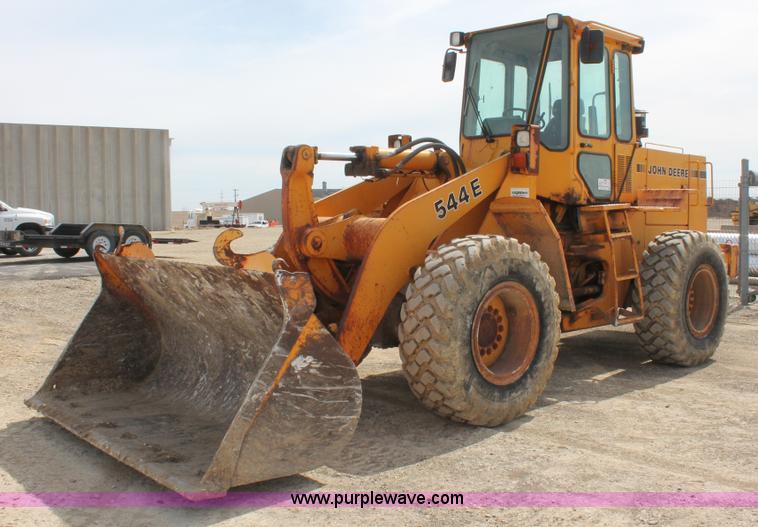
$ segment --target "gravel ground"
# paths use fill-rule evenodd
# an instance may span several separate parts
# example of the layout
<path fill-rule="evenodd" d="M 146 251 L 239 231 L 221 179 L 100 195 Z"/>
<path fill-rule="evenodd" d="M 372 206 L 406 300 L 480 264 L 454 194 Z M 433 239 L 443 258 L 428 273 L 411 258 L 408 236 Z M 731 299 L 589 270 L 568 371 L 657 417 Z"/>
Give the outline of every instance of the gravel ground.
<path fill-rule="evenodd" d="M 248 491 L 364 491 L 375 490 L 410 491 L 528 492 L 567 491 L 758 491 L 758 313 L 757 308 L 734 312 L 714 360 L 700 367 L 687 369 L 658 366 L 647 361 L 629 328 L 597 330 L 565 335 L 553 378 L 538 405 L 517 421 L 495 429 L 467 427 L 443 420 L 425 411 L 410 393 L 401 374 L 397 350 L 376 350 L 359 366 L 364 392 L 363 413 L 357 432 L 339 462 L 297 476 L 237 489 Z M 0 492 L 88 492 L 159 491 L 160 487 L 25 407 L 23 403 L 39 386 L 101 288 L 97 276 L 68 275 L 50 250 L 33 261 L 0 257 L 0 319 L 4 321 L 0 337 Z M 362 522 L 380 525 L 417 524 L 568 525 L 757 525 L 757 509 L 672 508 L 668 509 L 601 509 L 587 508 L 306 510 L 270 507 L 261 509 L 173 509 L 107 510 L 44 508 L 0 510 L 0 525 L 273 525 L 306 523 L 314 526 Z M 190 231 L 171 234 L 200 240 L 193 245 L 156 247 L 157 256 L 211 264 L 210 245 L 218 231 Z M 250 230 L 234 246 L 240 252 L 267 248 L 277 237 L 279 229 Z M 56 267 L 55 278 L 43 280 L 12 276 L 19 266 Z"/>

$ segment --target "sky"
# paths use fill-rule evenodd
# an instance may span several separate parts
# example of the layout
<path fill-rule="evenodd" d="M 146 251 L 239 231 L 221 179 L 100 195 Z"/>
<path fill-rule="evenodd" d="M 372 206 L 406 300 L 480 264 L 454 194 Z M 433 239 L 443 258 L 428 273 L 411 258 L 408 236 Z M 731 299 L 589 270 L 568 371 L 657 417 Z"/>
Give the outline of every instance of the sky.
<path fill-rule="evenodd" d="M 172 209 L 193 209 L 202 201 L 231 200 L 234 188 L 245 198 L 280 186 L 279 163 L 282 149 L 289 144 L 312 144 L 324 151 L 346 151 L 350 145 L 385 145 L 387 135 L 395 133 L 437 137 L 458 147 L 462 67 L 453 83 L 440 82 L 441 64 L 451 30 L 469 31 L 541 18 L 554 11 L 583 20 L 596 20 L 644 36 L 646 51 L 634 57 L 635 107 L 648 111 L 649 141 L 685 147 L 689 153 L 706 155 L 715 165 L 717 197 L 735 197 L 741 158 L 753 158 L 758 168 L 758 70 L 756 30 L 758 3 L 723 0 L 717 3 L 652 1 L 618 2 L 575 0 L 570 2 L 409 0 L 367 1 L 168 1 L 0 0 L 0 122 L 155 128 L 169 129 L 171 138 Z M 314 186 L 345 187 L 357 182 L 342 175 L 342 164 L 321 162 L 316 168 Z"/>

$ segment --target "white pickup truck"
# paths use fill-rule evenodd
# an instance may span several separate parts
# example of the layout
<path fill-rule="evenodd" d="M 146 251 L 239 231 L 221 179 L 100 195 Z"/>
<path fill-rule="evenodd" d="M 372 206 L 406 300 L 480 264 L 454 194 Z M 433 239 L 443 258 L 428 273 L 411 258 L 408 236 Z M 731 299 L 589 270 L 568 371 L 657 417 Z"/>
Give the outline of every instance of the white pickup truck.
<path fill-rule="evenodd" d="M 23 232 L 33 234 L 47 234 L 55 225 L 55 219 L 53 214 L 38 210 L 20 207 L 15 208 L 1 201 L 0 202 L 0 231 L 8 231 L 17 230 Z M 41 252 L 42 248 L 22 245 L 14 248 L 0 248 L 0 252 L 7 255 L 36 256 Z"/>

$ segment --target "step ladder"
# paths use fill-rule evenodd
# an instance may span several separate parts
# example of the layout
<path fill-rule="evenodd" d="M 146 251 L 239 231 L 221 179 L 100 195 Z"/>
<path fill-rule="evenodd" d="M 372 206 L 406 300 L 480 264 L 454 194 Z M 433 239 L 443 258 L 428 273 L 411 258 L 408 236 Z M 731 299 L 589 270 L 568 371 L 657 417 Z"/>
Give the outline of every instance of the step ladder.
<path fill-rule="evenodd" d="M 602 220 L 598 226 L 602 231 L 594 231 L 607 239 L 609 247 L 609 280 L 613 280 L 616 286 L 611 288 L 612 300 L 615 307 L 615 313 L 609 314 L 609 322 L 615 326 L 633 323 L 643 319 L 644 303 L 638 260 L 636 254 L 635 241 L 629 227 L 628 204 L 603 204 L 584 207 L 582 212 L 592 214 L 599 215 Z M 636 288 L 640 302 L 639 313 L 632 308 L 620 307 L 626 298 L 621 298 L 621 290 L 626 282 L 632 282 L 631 286 Z M 632 267 L 624 269 L 618 267 L 623 264 L 616 258 L 617 248 L 620 254 L 626 253 L 631 255 Z M 587 250 L 596 250 L 596 247 L 587 246 Z M 582 249 L 582 245 L 573 249 Z"/>
<path fill-rule="evenodd" d="M 640 300 L 639 313 L 632 308 L 617 307 L 615 315 L 611 321 L 614 326 L 618 326 L 637 322 L 643 318 L 644 308 L 640 274 L 633 235 L 629 227 L 628 208 L 603 207 L 603 216 L 605 228 L 610 245 L 610 269 L 616 282 L 616 287 L 613 288 L 614 306 L 620 306 L 623 301 L 620 297 L 620 290 L 623 282 L 632 282 L 632 287 L 636 288 Z M 619 269 L 619 263 L 616 257 L 616 248 L 624 247 L 621 251 L 631 255 L 632 267 L 627 269 Z"/>

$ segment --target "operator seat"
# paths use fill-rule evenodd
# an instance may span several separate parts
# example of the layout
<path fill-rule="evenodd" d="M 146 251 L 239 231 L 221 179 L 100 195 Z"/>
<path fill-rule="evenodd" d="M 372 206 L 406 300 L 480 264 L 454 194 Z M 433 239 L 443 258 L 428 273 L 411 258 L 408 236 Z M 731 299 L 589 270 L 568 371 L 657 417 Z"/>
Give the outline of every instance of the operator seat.
<path fill-rule="evenodd" d="M 559 148 L 562 142 L 561 137 L 561 133 L 564 128 L 561 109 L 562 109 L 562 99 L 558 99 L 553 103 L 552 110 L 552 115 L 550 120 L 545 129 L 541 134 L 541 142 L 546 146 L 550 148 Z"/>

